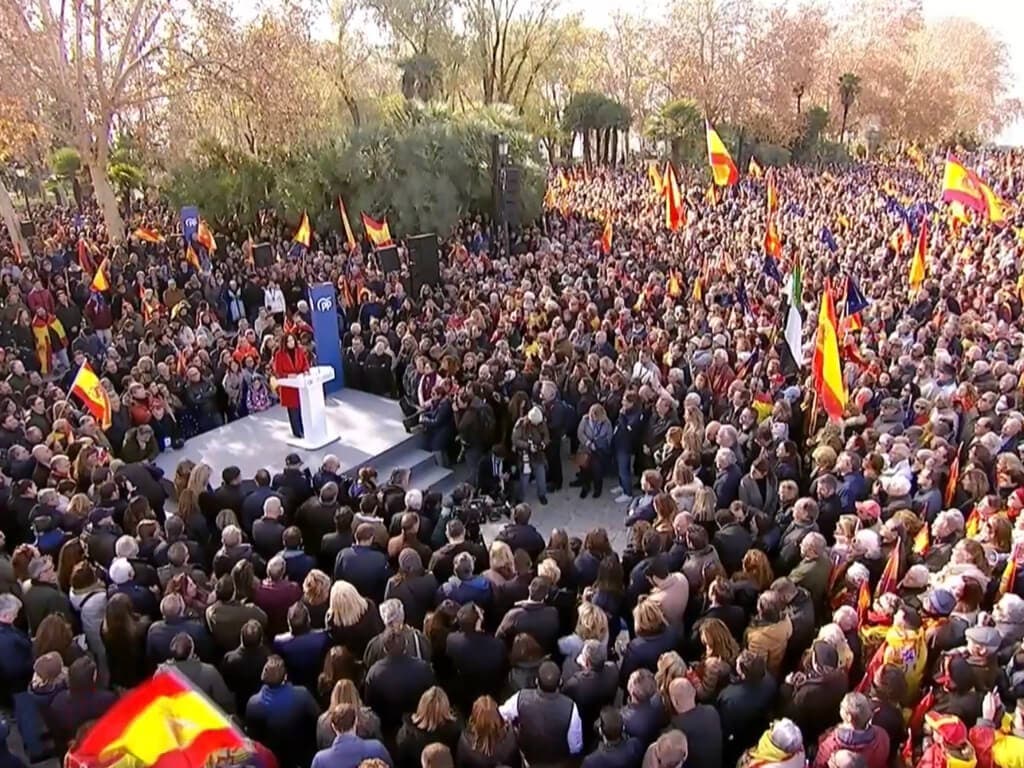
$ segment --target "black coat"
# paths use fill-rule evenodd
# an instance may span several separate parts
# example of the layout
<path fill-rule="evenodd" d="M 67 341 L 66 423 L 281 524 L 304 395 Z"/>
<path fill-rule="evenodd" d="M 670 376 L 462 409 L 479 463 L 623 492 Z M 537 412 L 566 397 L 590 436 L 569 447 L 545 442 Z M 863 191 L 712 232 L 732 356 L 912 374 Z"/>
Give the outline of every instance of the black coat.
<path fill-rule="evenodd" d="M 446 642 L 446 653 L 458 677 L 458 686 L 455 690 L 459 705 L 467 712 L 480 695 L 490 695 L 497 698 L 505 679 L 508 665 L 507 651 L 504 643 L 487 632 L 464 633 L 460 631 L 448 635 Z"/>
<path fill-rule="evenodd" d="M 462 726 L 458 719 L 447 722 L 436 730 L 430 731 L 424 730 L 413 723 L 411 717 L 406 715 L 396 737 L 395 768 L 420 768 L 420 755 L 426 747 L 433 743 L 440 743 L 448 747 L 454 756 L 457 747 Z"/>
<path fill-rule="evenodd" d="M 281 498 L 280 494 L 269 487 L 258 487 L 243 498 L 239 519 L 241 527 L 247 534 L 251 533 L 254 522 L 262 517 L 264 505 L 267 499 L 273 497 Z"/>
<path fill-rule="evenodd" d="M 528 524 L 523 525 L 511 523 L 503 528 L 496 537 L 496 541 L 501 541 L 507 544 L 514 553 L 518 549 L 522 549 L 528 553 L 532 560 L 536 560 L 546 546 L 543 538 L 536 528 Z"/>
<path fill-rule="evenodd" d="M 593 726 L 597 721 L 602 708 L 612 704 L 618 691 L 618 666 L 612 662 L 607 662 L 596 670 L 580 670 L 567 677 L 563 677 L 561 691 L 575 702 L 583 725 L 584 743 L 593 744 L 596 736 Z"/>
<path fill-rule="evenodd" d="M 283 548 L 283 535 L 285 527 L 279 519 L 261 517 L 252 525 L 252 541 L 254 549 L 265 560 L 269 560 Z"/>
<path fill-rule="evenodd" d="M 646 636 L 637 636 L 629 642 L 623 655 L 620 668 L 620 683 L 625 686 L 632 672 L 642 668 L 647 669 L 653 673 L 656 669 L 657 661 L 661 654 L 671 650 L 675 650 L 679 642 L 679 634 L 677 629 L 673 627 L 666 627 L 656 635 Z"/>
<path fill-rule="evenodd" d="M 283 500 L 286 511 L 289 515 L 294 515 L 299 506 L 313 495 L 311 477 L 309 471 L 305 469 L 286 468 L 280 473 L 274 476 L 271 487 L 278 491 Z"/>
<path fill-rule="evenodd" d="M 712 542 L 727 573 L 731 574 L 741 569 L 743 557 L 751 548 L 753 544 L 753 537 L 749 530 L 738 523 L 733 523 L 723 527 L 715 533 Z"/>
<path fill-rule="evenodd" d="M 639 740 L 645 748 L 655 741 L 664 728 L 667 721 L 666 712 L 659 696 L 655 694 L 650 700 L 641 704 L 627 704 L 620 709 L 625 733 Z"/>
<path fill-rule="evenodd" d="M 270 650 L 263 644 L 254 648 L 247 648 L 239 647 L 225 654 L 219 667 L 227 687 L 235 694 L 237 711 L 244 712 L 249 698 L 259 690 L 262 684 L 261 679 L 263 668 L 271 654 Z"/>
<path fill-rule="evenodd" d="M 400 655 L 387 657 L 375 663 L 367 673 L 364 683 L 364 700 L 381 718 L 382 726 L 385 730 L 397 728 L 404 714 L 415 711 L 421 695 L 435 683 L 435 676 L 429 663 L 412 657 Z"/>
<path fill-rule="evenodd" d="M 368 597 L 379 603 L 383 600 L 387 583 L 392 574 L 386 554 L 368 546 L 354 545 L 339 553 L 334 565 L 334 580 L 345 580 L 352 584 L 362 596 Z"/>
<path fill-rule="evenodd" d="M 686 762 L 686 768 L 720 768 L 723 764 L 723 739 L 720 715 L 714 706 L 698 704 L 694 709 L 671 718 L 669 727 L 683 731 L 690 744 L 699 745 L 699 749 L 690 749 Z"/>
<path fill-rule="evenodd" d="M 725 754 L 725 764 L 733 765 L 743 751 L 748 747 L 754 744 L 770 721 L 776 698 L 777 687 L 775 681 L 769 674 L 755 682 L 740 681 L 729 684 L 718 695 L 716 705 L 720 715 L 723 734 Z"/>
<path fill-rule="evenodd" d="M 403 604 L 406 624 L 421 630 L 427 613 L 433 608 L 438 587 L 438 583 L 433 574 L 428 571 L 418 576 L 406 577 L 395 576 L 389 579 L 385 592 L 385 599 L 399 599 Z"/>
<path fill-rule="evenodd" d="M 640 768 L 643 760 L 646 747 L 641 741 L 635 738 L 627 737 L 614 744 L 603 743 L 594 751 L 586 756 L 582 761 L 581 768 Z"/>
<path fill-rule="evenodd" d="M 783 713 L 798 725 L 809 743 L 815 743 L 824 732 L 839 722 L 839 704 L 847 692 L 847 682 L 845 673 L 836 670 L 805 680 L 798 686 L 783 685 L 782 691 Z"/>
<path fill-rule="evenodd" d="M 546 653 L 553 653 L 557 647 L 557 642 L 560 635 L 560 617 L 557 609 L 553 606 L 527 601 L 519 603 L 508 612 L 502 620 L 496 635 L 507 642 L 510 647 L 517 634 L 524 633 L 531 635 Z"/>

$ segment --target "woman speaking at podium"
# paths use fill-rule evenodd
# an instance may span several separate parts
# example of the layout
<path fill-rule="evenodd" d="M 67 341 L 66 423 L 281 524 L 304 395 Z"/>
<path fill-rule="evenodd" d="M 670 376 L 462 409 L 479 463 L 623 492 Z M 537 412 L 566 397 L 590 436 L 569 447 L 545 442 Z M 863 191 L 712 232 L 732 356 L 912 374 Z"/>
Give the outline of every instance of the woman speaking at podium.
<path fill-rule="evenodd" d="M 294 334 L 289 333 L 284 336 L 283 344 L 275 354 L 273 361 L 274 374 L 278 379 L 295 376 L 308 372 L 310 368 L 309 359 L 305 351 L 298 343 Z M 293 435 L 300 438 L 304 437 L 298 390 L 291 387 L 279 386 L 278 391 L 281 404 L 286 407 Z"/>

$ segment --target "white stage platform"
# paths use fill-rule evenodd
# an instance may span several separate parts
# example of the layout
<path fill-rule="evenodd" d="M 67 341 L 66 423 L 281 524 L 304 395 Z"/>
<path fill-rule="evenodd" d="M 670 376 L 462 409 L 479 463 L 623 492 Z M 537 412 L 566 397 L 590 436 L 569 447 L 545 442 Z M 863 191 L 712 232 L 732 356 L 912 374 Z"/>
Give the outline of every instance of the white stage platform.
<path fill-rule="evenodd" d="M 285 456 L 293 452 L 298 453 L 313 473 L 318 469 L 325 455 L 332 454 L 338 457 L 342 472 L 349 473 L 365 465 L 371 465 L 378 469 L 379 478 L 384 481 L 392 469 L 400 467 L 412 469 L 412 481 L 418 489 L 437 488 L 452 472 L 438 465 L 432 454 L 421 449 L 421 436 L 407 434 L 402 424 L 402 413 L 397 402 L 352 389 L 345 389 L 326 398 L 327 431 L 339 435 L 339 439 L 317 450 L 303 450 L 287 444 L 291 434 L 286 410 L 281 405 L 231 423 L 187 441 L 182 451 L 169 450 L 159 455 L 156 461 L 170 480 L 178 462 L 185 458 L 209 464 L 213 470 L 211 482 L 215 487 L 219 484 L 221 471 L 228 466 L 238 466 L 246 479 L 252 478 L 257 470 L 263 468 L 275 473 L 283 469 Z"/>

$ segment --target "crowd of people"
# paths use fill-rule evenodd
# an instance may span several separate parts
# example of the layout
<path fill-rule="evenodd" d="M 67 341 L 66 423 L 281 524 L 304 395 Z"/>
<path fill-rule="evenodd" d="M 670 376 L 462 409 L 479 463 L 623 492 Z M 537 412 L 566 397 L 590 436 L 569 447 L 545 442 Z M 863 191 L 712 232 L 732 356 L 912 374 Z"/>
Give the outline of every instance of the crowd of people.
<path fill-rule="evenodd" d="M 933 768 L 1024 766 L 1024 581 L 1018 574 L 1024 536 L 1021 243 L 1017 228 L 950 214 L 938 201 L 940 161 L 919 166 L 898 160 L 830 169 L 774 168 L 782 258 L 764 257 L 766 179 L 747 177 L 715 197 L 705 193 L 706 170 L 682 172 L 687 223 L 676 233 L 665 230 L 663 203 L 643 168 L 558 172 L 543 219 L 515 234 L 507 254 L 484 221 L 465 221 L 444 248 L 441 284 L 416 292 L 329 233 L 295 256 L 287 226 L 268 211 L 257 233 L 280 257 L 268 267 L 255 266 L 241 225 L 217 223 L 224 242 L 205 265 L 185 260 L 174 240 L 112 244 L 95 209 L 39 211 L 29 254 L 9 254 L 0 267 L 0 694 L 32 762 L 63 753 L 118 697 L 159 669 L 174 669 L 239 721 L 269 764 L 322 768 L 484 768 L 488 766 L 879 768 L 901 761 Z M 470 482 L 447 499 L 411 486 L 408 474 L 344 476 L 334 456 L 313 468 L 291 453 L 278 473 L 212 469 L 188 458 L 188 438 L 276 403 L 281 348 L 315 361 L 305 286 L 326 279 L 339 287 L 345 384 L 399 400 L 409 426 L 443 462 L 465 462 Z M 851 280 L 860 284 L 869 305 L 841 326 L 844 381 L 851 392 L 841 422 L 820 414 L 809 365 L 821 292 Z M 629 543 L 617 552 L 606 529 L 542 531 L 547 495 L 570 485 L 581 499 L 602 497 L 609 482 Z M 1014 214 L 1024 189 L 1024 156 L 1010 152 L 969 157 Z M 781 283 L 802 268 L 803 366 L 786 366 Z M 67 390 L 86 361 L 110 394 L 111 424 L 101 424 Z M 931 221 L 925 285 L 908 294 L 909 229 Z M 132 212 L 129 229 L 173 232 L 173 213 L 157 205 Z M 493 542 L 483 540 L 480 521 L 495 509 L 510 515 Z M 167 450 L 180 453 L 174 477 L 164 477 L 152 460 Z M 93 291 L 93 272 L 105 261 L 110 288 Z M 599 241 L 607 221 L 614 225 L 610 250 Z"/>

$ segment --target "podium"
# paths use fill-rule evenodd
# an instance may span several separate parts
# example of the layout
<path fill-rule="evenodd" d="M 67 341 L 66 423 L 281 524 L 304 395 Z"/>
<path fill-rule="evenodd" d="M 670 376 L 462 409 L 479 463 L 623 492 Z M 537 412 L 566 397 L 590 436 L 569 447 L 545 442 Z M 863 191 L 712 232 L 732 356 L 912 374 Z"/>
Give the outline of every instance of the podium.
<path fill-rule="evenodd" d="M 303 427 L 304 437 L 300 438 L 291 435 L 285 440 L 288 444 L 308 450 L 318 449 L 338 439 L 338 435 L 332 435 L 328 432 L 325 409 L 324 384 L 335 378 L 335 370 L 330 366 L 314 366 L 307 372 L 296 376 L 279 379 L 278 386 L 294 388 L 299 393 L 301 419 Z"/>

